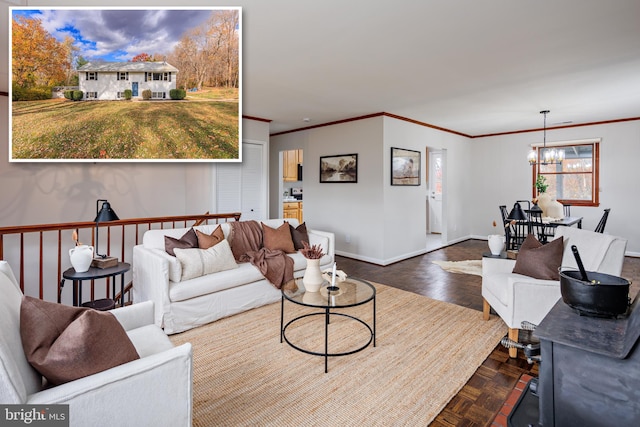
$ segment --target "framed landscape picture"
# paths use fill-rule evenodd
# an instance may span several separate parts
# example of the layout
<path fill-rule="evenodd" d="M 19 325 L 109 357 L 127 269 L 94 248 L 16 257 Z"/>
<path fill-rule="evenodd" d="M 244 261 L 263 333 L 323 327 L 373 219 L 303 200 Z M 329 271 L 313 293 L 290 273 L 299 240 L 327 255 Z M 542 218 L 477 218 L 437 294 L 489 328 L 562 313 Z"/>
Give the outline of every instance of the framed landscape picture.
<path fill-rule="evenodd" d="M 417 151 L 399 148 L 391 147 L 391 185 L 406 186 L 419 186 L 421 182 L 420 180 L 421 172 L 421 153 Z"/>
<path fill-rule="evenodd" d="M 324 156 L 320 157 L 320 183 L 357 183 L 357 165 L 358 154 L 346 154 L 342 155 Z"/>
<path fill-rule="evenodd" d="M 62 162 L 166 161 L 241 162 L 241 42 L 242 24 L 240 7 L 160 8 L 118 7 L 10 7 L 10 62 L 11 84 L 9 159 L 13 162 Z"/>

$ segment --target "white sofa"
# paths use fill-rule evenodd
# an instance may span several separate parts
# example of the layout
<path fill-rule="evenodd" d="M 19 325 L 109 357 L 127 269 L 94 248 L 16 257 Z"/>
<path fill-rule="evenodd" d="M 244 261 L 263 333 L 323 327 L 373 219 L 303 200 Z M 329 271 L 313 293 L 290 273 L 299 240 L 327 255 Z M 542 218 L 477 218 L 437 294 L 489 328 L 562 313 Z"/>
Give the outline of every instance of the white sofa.
<path fill-rule="evenodd" d="M 162 330 L 153 324 L 153 303 L 149 302 L 116 309 L 111 312 L 122 325 L 141 358 L 104 371 L 55 386 L 44 388 L 42 376 L 28 363 L 22 343 L 20 328 L 20 315 L 22 292 L 7 262 L 0 260 L 0 328 L 0 404 L 38 405 L 69 404 L 69 426 L 132 426 L 155 425 L 190 426 L 192 421 L 192 348 L 189 342 L 175 348 Z"/>
<path fill-rule="evenodd" d="M 538 325 L 561 297 L 560 282 L 552 280 L 542 280 L 511 272 L 516 264 L 516 260 L 484 257 L 482 261 L 482 281 L 483 315 L 485 321 L 489 319 L 491 307 L 503 319 L 509 329 L 509 337 L 516 342 L 523 320 Z M 576 244 L 586 270 L 619 276 L 622 270 L 627 240 L 617 237 L 571 227 L 557 227 L 555 238 L 563 237 L 563 245 L 562 268 L 578 269 L 571 247 Z M 510 356 L 515 357 L 518 349 L 510 348 Z"/>
<path fill-rule="evenodd" d="M 244 311 L 280 300 L 281 292 L 268 282 L 255 266 L 248 263 L 240 263 L 238 268 L 219 272 L 181 281 L 181 263 L 175 258 L 165 252 L 164 235 L 180 239 L 190 228 L 178 228 L 174 229 L 156 229 L 145 232 L 142 244 L 133 248 L 133 303 L 150 300 L 155 302 L 155 323 L 168 334 L 178 333 Z M 334 263 L 335 241 L 333 233 L 308 229 L 309 245 L 321 245 L 325 254 L 320 263 L 321 270 L 329 267 Z M 294 278 L 302 277 L 306 267 L 306 258 L 299 252 L 287 255 L 294 259 Z M 219 224 L 212 224 L 192 227 L 206 234 L 211 234 Z M 262 220 L 269 227 L 276 228 L 283 224 L 284 219 Z M 231 223 L 221 223 L 221 227 L 226 238 L 230 231 Z M 299 225 L 297 219 L 286 219 L 294 228 Z"/>

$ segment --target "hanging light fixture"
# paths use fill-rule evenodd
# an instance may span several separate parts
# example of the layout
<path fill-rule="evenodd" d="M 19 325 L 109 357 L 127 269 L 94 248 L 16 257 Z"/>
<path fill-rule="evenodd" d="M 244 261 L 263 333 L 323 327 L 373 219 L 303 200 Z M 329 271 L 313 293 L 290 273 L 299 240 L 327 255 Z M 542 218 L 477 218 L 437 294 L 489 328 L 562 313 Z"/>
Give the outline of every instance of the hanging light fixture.
<path fill-rule="evenodd" d="M 541 161 L 538 161 L 537 155 L 537 151 L 535 148 L 531 150 L 528 156 L 528 160 L 530 165 L 543 164 L 541 165 L 558 164 L 562 164 L 565 155 L 564 150 L 552 148 L 546 149 L 546 115 L 551 111 L 547 110 L 544 110 L 539 113 L 544 115 L 543 140 L 543 146 L 541 150 Z"/>

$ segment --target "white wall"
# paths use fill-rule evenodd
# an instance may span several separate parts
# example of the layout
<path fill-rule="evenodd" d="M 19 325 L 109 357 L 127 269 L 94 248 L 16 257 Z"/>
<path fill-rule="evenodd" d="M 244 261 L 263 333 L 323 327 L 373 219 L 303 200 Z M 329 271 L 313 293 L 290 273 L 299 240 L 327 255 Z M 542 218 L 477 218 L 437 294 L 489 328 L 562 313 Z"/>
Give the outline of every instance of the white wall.
<path fill-rule="evenodd" d="M 469 149 L 469 139 L 464 137 L 389 117 L 384 117 L 384 160 L 382 165 L 385 176 L 383 181 L 384 199 L 385 260 L 391 262 L 424 252 L 426 245 L 426 198 L 427 194 L 426 179 L 426 147 L 432 147 L 446 150 L 446 163 L 444 167 L 445 195 L 443 199 L 443 212 L 446 216 L 443 221 L 443 235 L 447 242 L 458 241 L 471 233 L 466 216 L 468 212 L 469 181 L 467 172 L 470 160 Z M 407 186 L 390 186 L 390 151 L 391 147 L 405 148 L 421 152 L 421 185 L 417 187 Z"/>
<path fill-rule="evenodd" d="M 640 169 L 637 164 L 640 157 L 640 120 L 633 121 L 553 130 L 547 128 L 547 142 L 602 138 L 600 145 L 600 207 L 572 207 L 572 215 L 584 217 L 583 229 L 594 230 L 605 208 L 612 209 L 604 232 L 628 238 L 627 253 L 633 255 L 640 256 L 640 226 L 637 220 L 640 207 L 638 184 L 640 180 Z M 532 143 L 542 142 L 542 133 L 533 132 L 475 139 L 471 142 L 471 157 L 480 160 L 472 162 L 470 172 L 471 182 L 475 190 L 471 194 L 472 205 L 477 208 L 474 215 L 469 216 L 471 235 L 484 236 L 491 233 L 491 221 L 501 219 L 498 208 L 500 204 L 512 205 L 516 199 L 532 199 L 531 184 L 531 169 L 526 160 L 526 156 Z"/>
<path fill-rule="evenodd" d="M 384 235 L 383 231 L 384 215 L 383 184 L 385 175 L 383 171 L 383 117 L 377 117 L 272 137 L 270 163 L 272 167 L 270 177 L 272 192 L 280 179 L 276 167 L 280 151 L 290 149 L 304 149 L 303 183 L 304 187 L 304 220 L 310 228 L 334 232 L 336 236 L 336 252 L 359 259 L 380 263 L 384 260 Z M 358 183 L 319 183 L 319 156 L 347 154 L 358 153 Z M 272 197 L 270 211 L 272 215 L 278 210 L 276 197 Z M 350 243 L 346 242 L 348 235 Z"/>
<path fill-rule="evenodd" d="M 515 200 L 531 200 L 531 169 L 526 160 L 530 144 L 541 142 L 542 134 L 536 132 L 472 139 L 388 117 L 378 117 L 272 137 L 271 168 L 272 195 L 279 179 L 277 166 L 279 150 L 301 148 L 305 150 L 304 164 L 305 220 L 312 227 L 336 232 L 336 249 L 338 253 L 383 265 L 418 254 L 425 248 L 425 147 L 446 149 L 447 159 L 445 172 L 446 196 L 443 202 L 445 243 L 451 243 L 471 237 L 484 238 L 493 232 L 492 221 L 500 221 L 498 206 L 504 204 L 511 206 Z M 640 121 L 625 122 L 554 130 L 547 130 L 547 142 L 600 138 L 600 207 L 572 207 L 572 215 L 584 216 L 583 229 L 594 230 L 605 208 L 612 208 L 605 232 L 628 238 L 627 254 L 640 256 L 640 228 L 635 221 L 640 204 L 637 184 L 640 180 L 640 170 L 636 165 L 640 152 Z M 419 187 L 399 187 L 390 185 L 390 150 L 391 146 L 422 151 L 423 176 Z M 359 184 L 318 184 L 318 162 L 321 155 L 359 153 Z M 276 216 L 278 202 L 271 199 L 271 215 Z M 351 244 L 345 242 L 347 233 L 351 238 Z M 330 204 L 340 206 L 333 209 L 326 208 Z"/>
<path fill-rule="evenodd" d="M 467 171 L 470 160 L 467 138 L 384 116 L 370 118 L 271 137 L 271 168 L 270 181 L 273 195 L 279 178 L 276 168 L 279 150 L 304 149 L 304 217 L 309 227 L 336 233 L 336 252 L 343 255 L 383 265 L 423 253 L 426 248 L 426 215 L 425 152 L 427 146 L 447 149 L 446 179 L 449 193 L 446 210 L 450 212 L 447 223 L 447 240 L 452 241 L 470 235 L 470 229 L 466 219 L 469 187 Z M 390 150 L 391 146 L 421 151 L 422 177 L 420 186 L 390 186 Z M 319 156 L 358 153 L 358 184 L 319 184 Z M 270 213 L 274 217 L 278 207 L 277 200 L 272 197 Z"/>

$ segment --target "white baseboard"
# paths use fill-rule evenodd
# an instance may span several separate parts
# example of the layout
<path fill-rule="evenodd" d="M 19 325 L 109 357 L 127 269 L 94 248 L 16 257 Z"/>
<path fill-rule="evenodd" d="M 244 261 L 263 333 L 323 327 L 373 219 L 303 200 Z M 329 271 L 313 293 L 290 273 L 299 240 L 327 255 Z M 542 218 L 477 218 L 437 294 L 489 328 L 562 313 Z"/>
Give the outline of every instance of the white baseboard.
<path fill-rule="evenodd" d="M 371 263 L 378 265 L 385 266 L 417 256 L 423 255 L 431 251 L 425 248 L 413 252 L 402 254 L 392 258 L 384 259 L 373 258 L 345 251 L 335 250 L 335 254 L 349 258 Z M 443 247 L 471 239 L 476 237 L 466 236 L 448 242 L 442 245 Z M 486 236 L 481 237 L 486 240 Z"/>

